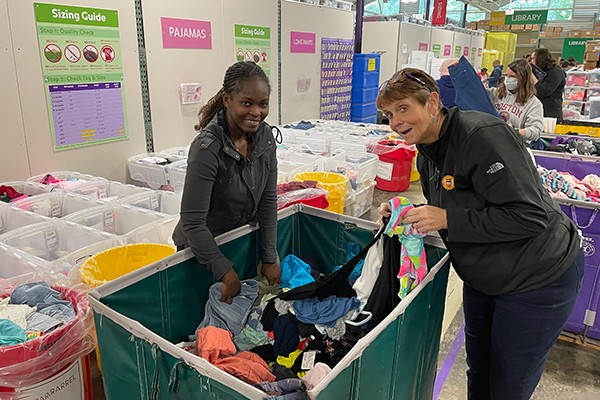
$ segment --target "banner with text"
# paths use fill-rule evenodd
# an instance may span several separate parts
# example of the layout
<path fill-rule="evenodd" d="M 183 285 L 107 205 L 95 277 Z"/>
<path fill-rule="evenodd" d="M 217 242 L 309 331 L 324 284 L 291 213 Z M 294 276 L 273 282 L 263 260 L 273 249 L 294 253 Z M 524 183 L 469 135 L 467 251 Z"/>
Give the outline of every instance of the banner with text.
<path fill-rule="evenodd" d="M 125 102 L 123 88 L 123 77 L 118 16 L 117 11 L 111 10 L 41 3 L 34 3 L 34 7 L 42 69 L 54 151 L 124 139 L 128 138 Z"/>
<path fill-rule="evenodd" d="M 346 121 L 350 121 L 352 82 L 352 69 L 354 49 L 354 44 L 352 40 L 333 38 L 322 38 L 321 65 L 321 97 L 320 118 L 324 119 Z"/>
<path fill-rule="evenodd" d="M 262 67 L 268 77 L 270 74 L 270 53 L 271 49 L 270 28 L 266 27 L 234 24 L 235 53 L 236 61 L 253 61 Z"/>
<path fill-rule="evenodd" d="M 432 25 L 436 26 L 441 25 L 445 25 L 446 23 L 447 0 L 434 0 L 433 10 L 432 15 Z"/>
<path fill-rule="evenodd" d="M 545 24 L 547 21 L 548 10 L 529 10 L 525 11 L 515 11 L 511 14 L 505 14 L 505 25 L 536 24 Z"/>

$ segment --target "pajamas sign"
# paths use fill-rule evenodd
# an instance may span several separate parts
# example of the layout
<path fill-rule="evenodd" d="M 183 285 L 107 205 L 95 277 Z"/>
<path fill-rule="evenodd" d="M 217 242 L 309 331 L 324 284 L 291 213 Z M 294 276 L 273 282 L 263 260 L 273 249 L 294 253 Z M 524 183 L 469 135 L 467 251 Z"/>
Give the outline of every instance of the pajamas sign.
<path fill-rule="evenodd" d="M 118 15 L 117 11 L 92 8 L 40 3 L 34 3 L 41 63 L 50 123 L 53 147 L 55 151 L 94 144 L 123 140 L 128 138 L 123 90 L 123 78 Z"/>

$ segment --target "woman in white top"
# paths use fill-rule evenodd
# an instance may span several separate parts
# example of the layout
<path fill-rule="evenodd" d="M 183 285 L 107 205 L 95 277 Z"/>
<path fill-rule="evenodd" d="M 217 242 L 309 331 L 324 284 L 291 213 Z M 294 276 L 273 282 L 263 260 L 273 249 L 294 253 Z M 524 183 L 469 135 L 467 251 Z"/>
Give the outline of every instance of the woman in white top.
<path fill-rule="evenodd" d="M 532 79 L 532 72 L 530 64 L 524 59 L 517 59 L 508 65 L 505 78 L 503 82 L 499 84 L 497 88 L 490 88 L 486 89 L 491 100 L 498 113 L 504 120 L 508 124 L 515 128 L 525 140 L 530 141 L 537 140 L 540 136 L 544 127 L 543 107 L 541 102 L 536 96 L 535 84 Z"/>

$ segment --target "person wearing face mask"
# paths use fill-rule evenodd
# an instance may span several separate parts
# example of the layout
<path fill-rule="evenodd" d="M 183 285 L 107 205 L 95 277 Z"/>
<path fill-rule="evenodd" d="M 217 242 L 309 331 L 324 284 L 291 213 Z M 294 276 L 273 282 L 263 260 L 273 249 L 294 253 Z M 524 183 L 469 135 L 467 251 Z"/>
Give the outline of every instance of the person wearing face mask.
<path fill-rule="evenodd" d="M 532 141 L 536 140 L 540 137 L 544 127 L 543 107 L 541 101 L 534 95 L 536 94 L 531 67 L 529 63 L 524 59 L 517 59 L 507 66 L 505 79 L 495 88 L 490 88 L 486 89 L 493 104 L 498 113 L 504 120 L 508 124 L 515 128 L 524 139 L 528 141 Z"/>
<path fill-rule="evenodd" d="M 227 69 L 221 89 L 199 111 L 199 123 L 194 127 L 198 133 L 190 146 L 180 214 L 180 220 L 173 233 L 174 243 L 180 250 L 189 246 L 199 262 L 207 267 L 216 281 L 221 281 L 221 301 L 229 303 L 239 293 L 241 285 L 232 261 L 226 258 L 219 249 L 214 237 L 246 224 L 260 224 L 262 259 L 261 272 L 271 285 L 279 282 L 281 275 L 277 251 L 277 199 L 276 195 L 277 171 L 276 146 L 271 127 L 265 122 L 269 109 L 270 83 L 262 68 L 253 62 L 237 62 Z"/>
<path fill-rule="evenodd" d="M 529 400 L 539 382 L 548 354 L 574 307 L 583 277 L 584 261 L 578 229 L 545 190 L 520 135 L 497 117 L 481 112 L 442 107 L 438 88 L 432 77 L 419 69 L 404 68 L 382 85 L 377 100 L 377 106 L 389 119 L 391 128 L 410 144 L 416 144 L 418 149 L 417 164 L 426 205 L 415 207 L 406 213 L 401 222 L 422 234 L 437 231 L 448 249 L 453 267 L 464 282 L 463 293 L 467 361 L 468 400 Z M 390 203 L 382 203 L 378 212 L 380 220 L 391 215 Z"/>

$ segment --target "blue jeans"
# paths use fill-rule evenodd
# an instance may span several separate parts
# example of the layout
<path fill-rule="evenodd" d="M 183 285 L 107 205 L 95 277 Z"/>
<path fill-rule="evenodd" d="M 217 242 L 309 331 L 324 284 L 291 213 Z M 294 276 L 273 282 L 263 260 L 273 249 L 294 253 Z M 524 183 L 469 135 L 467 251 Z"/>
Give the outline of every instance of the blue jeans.
<path fill-rule="evenodd" d="M 541 377 L 546 360 L 552 347 L 573 309 L 581 286 L 584 268 L 584 257 L 581 250 L 575 261 L 569 269 L 554 282 L 542 288 L 524 293 L 495 296 L 486 295 L 466 285 L 463 290 L 463 305 L 465 317 L 465 328 L 468 371 L 468 400 L 528 400 L 532 395 Z"/>

